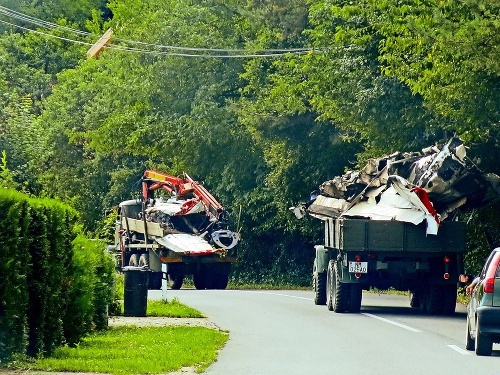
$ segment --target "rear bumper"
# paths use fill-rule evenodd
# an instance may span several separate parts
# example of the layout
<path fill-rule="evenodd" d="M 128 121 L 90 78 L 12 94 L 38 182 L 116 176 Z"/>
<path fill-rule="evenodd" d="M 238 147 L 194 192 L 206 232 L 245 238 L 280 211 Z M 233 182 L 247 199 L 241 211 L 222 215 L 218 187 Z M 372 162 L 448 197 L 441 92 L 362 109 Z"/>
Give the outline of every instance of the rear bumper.
<path fill-rule="evenodd" d="M 496 307 L 482 306 L 477 309 L 477 318 L 479 323 L 480 331 L 483 334 L 495 336 L 500 337 L 500 307 Z"/>

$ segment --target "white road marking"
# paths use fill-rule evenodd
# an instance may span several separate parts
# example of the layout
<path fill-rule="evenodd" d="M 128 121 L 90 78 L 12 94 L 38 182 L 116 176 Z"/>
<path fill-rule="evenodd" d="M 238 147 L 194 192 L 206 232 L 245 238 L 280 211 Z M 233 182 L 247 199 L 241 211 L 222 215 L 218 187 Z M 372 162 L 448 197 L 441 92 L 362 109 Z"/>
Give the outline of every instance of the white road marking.
<path fill-rule="evenodd" d="M 403 324 L 398 323 L 394 321 L 387 319 L 368 313 L 362 313 L 363 315 L 380 320 L 387 323 L 406 329 L 413 332 L 421 332 L 420 330 L 407 326 Z"/>
<path fill-rule="evenodd" d="M 296 296 L 280 293 L 271 292 L 263 291 L 258 291 L 244 290 L 246 291 L 240 290 L 239 292 L 251 293 L 262 294 L 274 295 L 287 297 L 292 298 L 305 300 L 310 301 L 312 301 L 312 298 L 308 298 L 304 297 Z M 237 290 L 233 290 L 237 292 L 239 291 Z"/>
<path fill-rule="evenodd" d="M 470 352 L 463 349 L 455 345 L 446 345 L 450 348 L 461 354 L 465 355 L 469 355 L 471 354 Z"/>

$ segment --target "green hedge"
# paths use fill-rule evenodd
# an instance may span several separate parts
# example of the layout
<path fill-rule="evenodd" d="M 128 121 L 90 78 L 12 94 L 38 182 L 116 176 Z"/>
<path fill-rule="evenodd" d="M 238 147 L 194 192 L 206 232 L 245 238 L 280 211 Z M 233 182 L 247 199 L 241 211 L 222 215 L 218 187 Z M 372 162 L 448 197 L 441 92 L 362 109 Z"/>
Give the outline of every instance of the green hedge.
<path fill-rule="evenodd" d="M 56 347 L 65 344 L 72 345 L 78 343 L 83 336 L 96 329 L 104 329 L 107 325 L 107 306 L 111 301 L 114 272 L 112 259 L 104 252 L 105 245 L 98 241 L 89 240 L 82 235 L 78 235 L 75 226 L 77 215 L 72 208 L 56 200 L 44 199 L 34 199 L 8 189 L 0 189 L 0 196 L 0 269 L 0 362 L 9 360 L 13 354 L 24 354 L 35 357 L 51 354 Z"/>
<path fill-rule="evenodd" d="M 29 241 L 26 235 L 29 223 L 28 202 L 23 196 L 15 192 L 1 189 L 0 194 L 0 236 L 1 240 L 0 251 L 0 360 L 15 352 L 21 352 L 26 349 L 28 329 L 28 318 L 26 314 L 29 300 L 27 278 L 30 258 L 28 247 Z"/>

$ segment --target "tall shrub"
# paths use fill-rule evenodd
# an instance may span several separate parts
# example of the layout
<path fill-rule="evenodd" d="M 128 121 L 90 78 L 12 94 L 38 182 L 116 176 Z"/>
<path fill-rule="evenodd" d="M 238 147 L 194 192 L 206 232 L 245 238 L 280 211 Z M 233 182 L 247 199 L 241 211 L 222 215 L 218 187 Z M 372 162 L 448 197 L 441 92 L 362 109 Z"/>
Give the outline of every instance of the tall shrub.
<path fill-rule="evenodd" d="M 103 329 L 107 327 L 107 306 L 111 301 L 114 278 L 114 264 L 110 255 L 105 253 L 105 244 L 101 241 L 88 239 L 81 234 L 74 239 L 72 244 L 74 251 L 68 292 L 69 304 L 64 316 L 64 331 L 67 343 L 71 345 L 75 344 L 87 333 L 95 329 Z"/>
<path fill-rule="evenodd" d="M 7 361 L 16 353 L 37 357 L 49 354 L 57 347 L 65 343 L 75 344 L 85 335 L 93 330 L 107 328 L 107 306 L 111 301 L 114 271 L 112 258 L 105 251 L 103 242 L 86 239 L 83 235 L 78 235 L 75 226 L 77 215 L 72 208 L 58 201 L 50 199 L 33 199 L 12 190 L 0 189 L 0 235 L 2 239 L 0 246 L 0 326 L 0 362 Z"/>
<path fill-rule="evenodd" d="M 28 263 L 29 256 L 28 252 L 26 230 L 29 222 L 28 207 L 27 203 L 23 196 L 11 190 L 0 189 L 0 237 L 2 241 L 0 248 L 0 291 L 0 364 L 3 359 L 8 359 L 13 353 L 24 352 L 27 342 L 28 322 L 26 314 L 28 303 L 28 290 L 27 285 Z"/>
<path fill-rule="evenodd" d="M 62 315 L 68 305 L 68 295 L 67 291 L 73 252 L 71 242 L 74 236 L 72 227 L 76 216 L 75 212 L 70 207 L 53 200 L 29 199 L 32 215 L 27 234 L 32 238 L 29 247 L 31 258 L 29 278 L 29 306 L 28 317 L 30 321 L 28 355 L 33 356 L 49 354 L 58 346 L 64 342 Z"/>

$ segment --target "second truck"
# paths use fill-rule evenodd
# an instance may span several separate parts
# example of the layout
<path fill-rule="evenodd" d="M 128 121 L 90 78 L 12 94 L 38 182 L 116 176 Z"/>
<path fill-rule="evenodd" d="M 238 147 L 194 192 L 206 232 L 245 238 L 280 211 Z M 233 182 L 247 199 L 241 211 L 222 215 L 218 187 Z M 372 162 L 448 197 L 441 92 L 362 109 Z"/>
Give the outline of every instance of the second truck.
<path fill-rule="evenodd" d="M 228 214 L 224 208 L 204 186 L 185 174 L 181 177 L 173 176 L 148 169 L 142 177 L 142 194 L 140 199 L 121 202 L 119 206 L 119 214 L 115 234 L 115 243 L 112 247 L 117 255 L 117 268 L 121 269 L 127 266 L 145 267 L 150 271 L 149 289 L 160 289 L 165 276 L 171 289 L 180 289 L 184 281 L 186 275 L 192 275 L 195 289 L 225 289 L 228 283 L 231 266 L 236 260 L 236 249 L 239 239 L 239 233 L 230 230 Z M 161 270 L 166 263 L 166 274 Z"/>
<path fill-rule="evenodd" d="M 466 248 L 465 222 L 457 221 L 459 209 L 471 209 L 485 205 L 499 198 L 499 176 L 482 173 L 471 160 L 466 157 L 465 148 L 461 140 L 454 138 L 441 147 L 433 146 L 419 152 L 407 153 L 395 153 L 379 159 L 371 159 L 362 171 L 356 172 L 351 171 L 323 183 L 308 203 L 293 209 L 297 217 L 301 218 L 306 214 L 321 220 L 324 226 L 324 243 L 315 246 L 315 257 L 313 267 L 314 302 L 336 312 L 360 312 L 363 291 L 371 289 L 409 291 L 411 306 L 433 314 L 452 314 L 455 310 L 459 276 L 463 271 L 463 259 Z"/>

